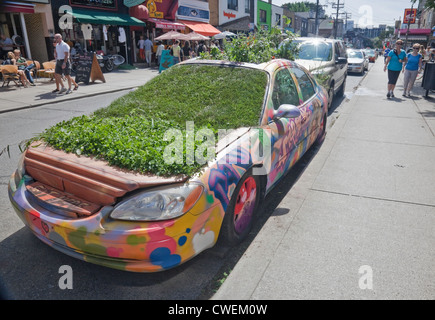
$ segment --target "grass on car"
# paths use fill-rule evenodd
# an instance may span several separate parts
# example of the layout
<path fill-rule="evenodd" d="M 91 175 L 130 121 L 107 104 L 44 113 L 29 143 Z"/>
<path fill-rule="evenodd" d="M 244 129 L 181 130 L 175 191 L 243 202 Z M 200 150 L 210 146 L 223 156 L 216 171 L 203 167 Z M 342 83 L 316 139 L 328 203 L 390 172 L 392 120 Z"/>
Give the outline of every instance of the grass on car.
<path fill-rule="evenodd" d="M 76 117 L 62 122 L 44 131 L 38 138 L 57 149 L 105 160 L 111 165 L 143 173 L 149 173 L 162 176 L 182 174 L 191 175 L 199 171 L 203 164 L 199 163 L 187 164 L 185 160 L 181 163 L 166 163 L 163 156 L 165 147 L 173 142 L 162 139 L 169 128 L 182 131 L 185 152 L 185 142 L 186 122 L 194 121 L 195 131 L 205 127 L 214 131 L 217 142 L 217 129 L 233 129 L 250 126 L 257 126 L 263 103 L 267 81 L 266 72 L 249 68 L 202 65 L 178 65 L 167 70 L 136 90 L 114 101 L 108 107 L 97 110 L 93 115 Z M 203 141 L 195 141 L 196 149 Z"/>

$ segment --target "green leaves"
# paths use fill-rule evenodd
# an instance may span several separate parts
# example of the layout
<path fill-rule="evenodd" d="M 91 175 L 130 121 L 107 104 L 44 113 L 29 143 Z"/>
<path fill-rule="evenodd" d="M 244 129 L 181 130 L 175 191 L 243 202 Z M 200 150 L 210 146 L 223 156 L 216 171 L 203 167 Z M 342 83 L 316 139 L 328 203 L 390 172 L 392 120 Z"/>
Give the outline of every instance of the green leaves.
<path fill-rule="evenodd" d="M 190 163 L 186 162 L 186 121 L 194 121 L 195 133 L 202 128 L 209 128 L 217 136 L 218 129 L 228 129 L 258 125 L 267 83 L 267 75 L 263 71 L 252 69 L 215 66 L 180 65 L 172 67 L 140 88 L 114 101 L 109 107 L 98 110 L 91 116 L 82 116 L 61 122 L 43 132 L 38 138 L 43 140 L 55 148 L 79 155 L 93 156 L 106 160 L 109 164 L 143 173 L 151 173 L 164 176 L 181 174 L 192 175 L 200 170 L 203 164 L 198 162 Z M 169 162 L 164 156 L 165 149 L 171 142 L 164 138 L 165 132 L 172 129 L 178 130 L 182 136 L 183 162 Z M 195 141 L 194 151 L 200 148 L 202 141 Z"/>
<path fill-rule="evenodd" d="M 279 46 L 284 38 L 280 29 L 275 27 L 270 30 L 260 30 L 253 34 L 248 35 L 244 34 L 239 34 L 230 41 L 224 41 L 223 52 L 215 48 L 212 49 L 210 53 L 201 53 L 201 59 L 222 60 L 226 60 L 236 62 L 243 62 L 260 64 L 261 63 L 267 62 L 275 58 L 281 58 L 290 60 L 294 60 L 297 52 L 297 46 L 291 42 L 294 36 L 291 32 L 287 32 L 286 38 L 290 39 L 283 46 Z"/>

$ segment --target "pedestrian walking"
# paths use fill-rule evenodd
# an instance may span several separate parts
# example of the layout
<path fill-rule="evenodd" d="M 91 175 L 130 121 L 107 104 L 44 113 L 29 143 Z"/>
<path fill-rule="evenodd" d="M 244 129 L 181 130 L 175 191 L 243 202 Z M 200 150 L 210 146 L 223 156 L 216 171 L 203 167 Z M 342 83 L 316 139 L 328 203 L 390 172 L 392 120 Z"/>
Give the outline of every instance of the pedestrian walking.
<path fill-rule="evenodd" d="M 404 74 L 404 89 L 403 96 L 411 97 L 411 91 L 413 87 L 418 74 L 418 72 L 422 70 L 423 62 L 423 57 L 419 52 L 420 48 L 420 44 L 413 44 L 413 52 L 408 54 L 406 61 L 407 61 L 402 70 Z"/>
<path fill-rule="evenodd" d="M 140 60 L 145 61 L 146 57 L 145 56 L 145 41 L 143 36 L 140 36 L 140 40 L 138 41 L 137 45 L 139 49 Z"/>
<path fill-rule="evenodd" d="M 173 63 L 176 64 L 180 62 L 180 53 L 181 51 L 180 42 L 177 38 L 174 43 L 172 47 Z"/>
<path fill-rule="evenodd" d="M 160 41 L 156 44 L 158 44 L 156 51 L 157 63 L 158 66 L 160 66 L 160 62 L 162 53 L 164 49 L 164 46 Z"/>
<path fill-rule="evenodd" d="M 388 89 L 387 98 L 394 97 L 394 90 L 399 76 L 401 71 L 402 71 L 403 65 L 406 61 L 406 52 L 402 48 L 403 42 L 401 39 L 397 39 L 395 46 L 395 49 L 390 51 L 384 65 L 384 72 L 388 71 Z"/>
<path fill-rule="evenodd" d="M 60 94 L 66 91 L 66 95 L 72 93 L 71 87 L 72 85 L 72 80 L 70 75 L 71 73 L 71 65 L 69 57 L 70 53 L 70 49 L 69 45 L 62 40 L 62 36 L 60 34 L 56 34 L 54 37 L 56 44 L 55 50 L 56 52 L 56 56 L 55 77 L 57 82 L 61 83 L 62 75 L 64 75 L 68 82 L 68 90 L 65 90 L 62 82 L 62 89 L 58 93 Z"/>
<path fill-rule="evenodd" d="M 186 60 L 190 59 L 192 54 L 192 49 L 191 49 L 189 41 L 185 41 L 183 48 L 183 61 Z"/>
<path fill-rule="evenodd" d="M 147 38 L 146 39 L 144 43 L 145 51 L 146 62 L 148 65 L 149 68 L 151 66 L 152 58 L 152 51 L 153 45 L 152 41 Z"/>
<path fill-rule="evenodd" d="M 65 90 L 63 81 L 64 79 L 63 74 L 61 77 L 57 77 L 55 76 L 56 89 L 52 91 L 52 93 L 56 93 L 56 92 L 60 93 L 61 89 L 59 88 L 62 87 L 62 92 L 66 91 Z M 82 51 L 79 43 L 76 43 L 75 46 L 76 49 L 75 54 L 83 53 L 83 51 Z M 53 42 L 54 50 L 54 55 L 56 61 L 57 59 L 57 50 L 56 52 L 57 41 L 55 41 Z M 76 89 L 77 91 L 79 86 L 78 85 L 72 77 L 69 78 L 71 78 L 71 82 L 74 86 L 74 92 Z M 70 53 L 72 57 L 72 55 L 73 51 L 71 47 Z"/>

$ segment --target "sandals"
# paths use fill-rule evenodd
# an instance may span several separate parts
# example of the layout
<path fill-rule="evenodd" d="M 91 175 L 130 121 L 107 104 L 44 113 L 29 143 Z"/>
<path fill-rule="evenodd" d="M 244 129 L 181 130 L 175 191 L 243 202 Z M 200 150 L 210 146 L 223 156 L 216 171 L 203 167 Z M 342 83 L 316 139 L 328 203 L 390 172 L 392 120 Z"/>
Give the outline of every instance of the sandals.
<path fill-rule="evenodd" d="M 77 88 L 80 86 L 76 85 L 73 90 L 75 91 L 79 89 Z"/>

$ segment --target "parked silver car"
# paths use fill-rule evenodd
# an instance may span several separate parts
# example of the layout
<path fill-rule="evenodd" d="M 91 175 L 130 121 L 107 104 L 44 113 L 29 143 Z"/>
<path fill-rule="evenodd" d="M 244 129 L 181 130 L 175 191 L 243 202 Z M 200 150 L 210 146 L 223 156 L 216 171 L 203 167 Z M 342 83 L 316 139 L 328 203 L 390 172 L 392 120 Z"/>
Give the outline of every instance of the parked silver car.
<path fill-rule="evenodd" d="M 331 106 L 334 96 L 343 96 L 344 93 L 347 75 L 347 63 L 348 65 L 346 49 L 343 41 L 331 39 L 319 38 L 300 37 L 292 41 L 298 43 L 299 53 L 296 62 L 306 68 L 315 76 L 328 92 L 329 97 L 328 104 L 328 109 Z"/>
<path fill-rule="evenodd" d="M 349 49 L 347 50 L 348 60 L 348 72 L 353 72 L 358 73 L 362 75 L 364 74 L 364 71 L 368 70 L 369 63 L 369 59 L 368 58 L 365 54 L 363 50 Z"/>

